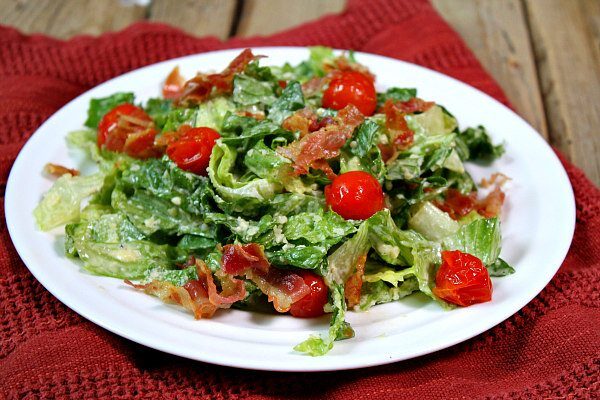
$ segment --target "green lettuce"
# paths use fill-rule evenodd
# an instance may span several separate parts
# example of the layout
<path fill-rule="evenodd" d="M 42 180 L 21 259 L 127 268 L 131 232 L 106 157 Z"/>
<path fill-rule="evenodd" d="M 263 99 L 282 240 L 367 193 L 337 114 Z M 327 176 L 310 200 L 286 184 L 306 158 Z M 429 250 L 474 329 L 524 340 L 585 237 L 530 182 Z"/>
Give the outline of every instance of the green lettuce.
<path fill-rule="evenodd" d="M 266 206 L 276 193 L 282 190 L 281 185 L 263 178 L 257 178 L 243 181 L 233 174 L 233 170 L 237 157 L 237 151 L 233 148 L 219 141 L 214 146 L 209 165 L 209 177 L 211 182 L 220 198 L 215 198 L 219 207 L 228 212 L 244 212 L 248 214 L 256 214 L 261 206 Z"/>
<path fill-rule="evenodd" d="M 478 257 L 486 266 L 494 263 L 497 259 L 500 253 L 501 247 L 501 238 L 500 223 L 498 218 L 490 218 L 486 219 L 478 219 L 466 225 L 461 226 L 455 234 L 443 239 L 442 244 L 444 250 L 458 250 Z"/>
<path fill-rule="evenodd" d="M 386 168 L 382 158 L 381 153 L 377 145 L 381 131 L 379 124 L 373 121 L 368 119 L 355 129 L 353 135 L 348 141 L 342 149 L 342 156 L 340 160 L 340 173 L 343 173 L 354 170 L 359 170 L 367 172 L 373 175 L 381 181 L 386 173 Z"/>
<path fill-rule="evenodd" d="M 295 346 L 293 350 L 313 356 L 320 356 L 324 355 L 333 348 L 334 341 L 338 340 L 342 340 L 354 337 L 354 332 L 350 325 L 345 321 L 346 305 L 344 295 L 344 287 L 338 284 L 334 284 L 330 287 L 331 305 L 332 314 L 330 322 L 330 327 L 328 335 L 324 337 L 317 335 L 312 335 L 306 340 Z"/>
<path fill-rule="evenodd" d="M 244 74 L 239 74 L 235 76 L 233 84 L 233 93 L 232 98 L 234 102 L 242 106 L 251 106 L 255 105 L 264 107 L 273 104 L 276 99 L 274 91 L 274 86 L 272 82 L 264 81 L 259 80 Z"/>
<path fill-rule="evenodd" d="M 105 175 L 101 172 L 87 176 L 72 176 L 68 174 L 61 176 L 44 196 L 33 212 L 37 225 L 41 230 L 46 231 L 61 225 L 75 221 L 79 218 L 82 201 L 100 190 L 104 183 Z"/>
<path fill-rule="evenodd" d="M 269 110 L 268 118 L 276 124 L 280 125 L 284 119 L 291 115 L 293 111 L 299 110 L 305 106 L 304 97 L 300 83 L 296 81 L 287 82 L 286 88 L 282 92 L 281 96 L 274 101 Z"/>
<path fill-rule="evenodd" d="M 175 251 L 167 245 L 162 245 L 143 239 L 143 237 L 122 213 L 111 213 L 103 214 L 96 210 L 87 213 L 86 218 L 92 216 L 93 220 L 83 219 L 78 223 L 66 225 L 65 230 L 67 235 L 65 245 L 67 254 L 78 257 L 82 260 L 84 269 L 94 274 L 114 277 L 124 279 L 140 279 L 144 277 L 145 271 L 155 267 L 170 268 L 174 266 Z"/>
<path fill-rule="evenodd" d="M 515 272 L 514 268 L 499 257 L 501 249 L 501 235 L 500 222 L 498 218 L 478 218 L 467 224 L 462 225 L 458 231 L 453 235 L 442 240 L 442 245 L 444 250 L 459 250 L 463 252 L 471 254 L 479 258 L 487 268 L 491 276 L 503 276 L 511 274 Z"/>
<path fill-rule="evenodd" d="M 419 289 L 419 284 L 417 279 L 413 276 L 410 276 L 395 286 L 389 287 L 384 280 L 380 280 L 368 281 L 363 284 L 360 302 L 358 306 L 358 310 L 365 311 L 377 304 L 381 304 L 396 301 L 413 293 Z"/>
<path fill-rule="evenodd" d="M 402 102 L 407 101 L 417 96 L 417 90 L 413 88 L 404 88 L 392 87 L 381 93 L 377 93 L 377 102 L 379 108 L 388 100 L 392 100 L 394 102 Z"/>
<path fill-rule="evenodd" d="M 469 128 L 459 133 L 457 141 L 462 142 L 459 147 L 461 158 L 464 160 L 479 160 L 487 162 L 490 162 L 500 157 L 504 152 L 504 147 L 502 144 L 498 145 L 494 145 L 484 126 L 478 126 L 474 128 Z"/>

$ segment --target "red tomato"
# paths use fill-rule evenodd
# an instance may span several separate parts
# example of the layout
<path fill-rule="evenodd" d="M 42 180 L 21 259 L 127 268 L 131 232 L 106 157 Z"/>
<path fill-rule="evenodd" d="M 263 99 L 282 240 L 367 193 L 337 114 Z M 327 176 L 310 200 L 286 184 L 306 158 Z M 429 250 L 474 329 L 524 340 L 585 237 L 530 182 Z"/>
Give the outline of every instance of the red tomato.
<path fill-rule="evenodd" d="M 378 211 L 384 208 L 384 197 L 382 188 L 376 178 L 370 174 L 362 171 L 350 171 L 336 177 L 331 184 L 325 187 L 325 192 L 326 202 L 331 208 L 334 211 L 346 219 L 356 219 L 363 220 L 369 218 Z"/>
<path fill-rule="evenodd" d="M 335 76 L 330 82 L 328 88 L 324 91 L 322 102 L 323 107 L 341 110 L 349 104 L 355 105 L 364 115 L 368 116 L 372 115 L 376 108 L 377 104 L 376 92 L 373 81 L 368 77 L 361 73 L 353 71 L 347 71 Z"/>
<path fill-rule="evenodd" d="M 328 302 L 328 290 L 324 282 L 323 278 L 307 270 L 294 271 L 303 278 L 305 284 L 309 286 L 310 292 L 299 300 L 292 304 L 290 310 L 290 314 L 295 317 L 302 318 L 308 318 L 317 317 L 324 314 L 323 306 Z"/>
<path fill-rule="evenodd" d="M 480 259 L 470 254 L 457 251 L 442 251 L 442 264 L 436 275 L 436 287 L 433 288 L 433 293 L 437 296 L 449 302 L 462 306 L 467 306 L 478 303 L 490 301 L 492 297 L 492 284 L 487 270 Z"/>
<path fill-rule="evenodd" d="M 155 134 L 157 133 L 152 124 L 152 120 L 143 109 L 128 103 L 125 103 L 117 106 L 104 115 L 98 126 L 98 132 L 97 141 L 98 147 L 117 152 L 122 152 L 136 158 L 146 158 L 158 155 L 153 146 Z"/>
<path fill-rule="evenodd" d="M 198 128 L 192 128 L 188 130 L 174 142 L 168 144 L 166 151 L 169 158 L 176 163 L 179 168 L 200 175 L 206 175 L 211 153 L 215 143 L 220 137 L 219 132 L 207 127 L 202 127 Z"/>

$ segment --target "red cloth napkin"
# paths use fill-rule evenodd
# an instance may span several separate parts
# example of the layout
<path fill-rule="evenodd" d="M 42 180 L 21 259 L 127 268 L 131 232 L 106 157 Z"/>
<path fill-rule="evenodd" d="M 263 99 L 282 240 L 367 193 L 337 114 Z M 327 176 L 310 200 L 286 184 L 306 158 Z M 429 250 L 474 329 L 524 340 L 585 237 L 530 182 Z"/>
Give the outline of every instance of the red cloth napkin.
<path fill-rule="evenodd" d="M 0 397 L 17 398 L 92 398 L 99 397 L 122 398 L 136 397 L 159 398 L 213 397 L 223 399 L 298 397 L 351 399 L 371 397 L 376 398 L 591 398 L 598 395 L 600 362 L 600 192 L 579 170 L 563 159 L 575 192 L 577 204 L 577 225 L 571 250 L 559 272 L 539 296 L 506 322 L 467 342 L 439 352 L 405 362 L 361 370 L 313 374 L 255 372 L 190 361 L 147 348 L 111 334 L 80 317 L 60 303 L 33 278 L 15 252 L 2 217 L 0 228 Z M 417 63 L 460 79 L 507 103 L 505 96 L 453 30 L 436 13 L 428 2 L 407 0 L 350 1 L 346 11 L 269 37 L 238 39 L 222 42 L 215 38 L 195 38 L 169 26 L 140 22 L 118 33 L 61 41 L 38 35 L 26 36 L 10 28 L 0 28 L 0 183 L 4 189 L 11 164 L 25 141 L 44 120 L 75 96 L 106 80 L 138 67 L 179 56 L 223 48 L 268 45 L 325 45 L 380 54 Z"/>

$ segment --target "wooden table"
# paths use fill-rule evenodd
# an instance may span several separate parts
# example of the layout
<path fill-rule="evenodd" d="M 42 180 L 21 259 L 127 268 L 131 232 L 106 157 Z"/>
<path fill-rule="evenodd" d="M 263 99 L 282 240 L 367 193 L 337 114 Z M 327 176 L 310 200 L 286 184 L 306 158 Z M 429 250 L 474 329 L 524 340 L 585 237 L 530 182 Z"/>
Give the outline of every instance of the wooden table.
<path fill-rule="evenodd" d="M 588 177 L 598 185 L 600 178 L 600 0 L 433 0 L 434 5 L 445 19 L 458 31 L 486 68 L 501 85 L 518 112 L 551 143 L 587 173 Z M 0 23 L 14 26 L 25 32 L 38 32 L 65 39 L 78 34 L 97 34 L 123 28 L 136 21 L 145 19 L 170 23 L 195 35 L 214 35 L 223 39 L 233 36 L 248 36 L 275 32 L 327 14 L 343 11 L 345 0 L 154 0 L 0 0 Z"/>

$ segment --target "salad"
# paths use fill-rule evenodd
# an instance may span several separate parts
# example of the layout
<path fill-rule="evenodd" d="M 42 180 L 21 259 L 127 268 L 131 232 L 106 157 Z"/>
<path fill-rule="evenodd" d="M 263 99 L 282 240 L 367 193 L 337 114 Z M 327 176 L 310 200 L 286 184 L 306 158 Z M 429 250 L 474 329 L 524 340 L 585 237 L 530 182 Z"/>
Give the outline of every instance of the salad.
<path fill-rule="evenodd" d="M 98 165 L 97 172 L 86 175 L 61 165 L 47 164 L 46 172 L 58 178 L 33 212 L 39 228 L 44 231 L 65 225 L 65 255 L 80 260 L 83 269 L 94 274 L 119 278 L 134 289 L 186 308 L 198 320 L 230 308 L 269 313 L 286 313 L 296 318 L 330 317 L 330 332 L 314 334 L 293 349 L 314 356 L 327 354 L 337 340 L 352 338 L 355 332 L 345 320 L 347 310 L 364 311 L 420 291 L 444 308 L 463 307 L 492 300 L 492 277 L 515 272 L 500 256 L 501 236 L 499 216 L 505 196 L 502 187 L 507 177 L 498 173 L 476 185 L 464 166 L 466 162 L 489 163 L 503 154 L 503 145 L 495 145 L 482 125 L 461 130 L 455 117 L 441 105 L 419 98 L 415 89 L 394 87 L 377 93 L 374 75 L 350 53 L 338 55 L 326 47 L 313 47 L 309 59 L 297 65 L 263 66 L 250 49 L 243 50 L 221 73 L 200 73 L 187 81 L 176 67 L 165 79 L 161 97 L 137 103 L 133 93 L 123 92 L 91 100 L 84 129 L 68 134 L 67 144 L 82 151 Z"/>

